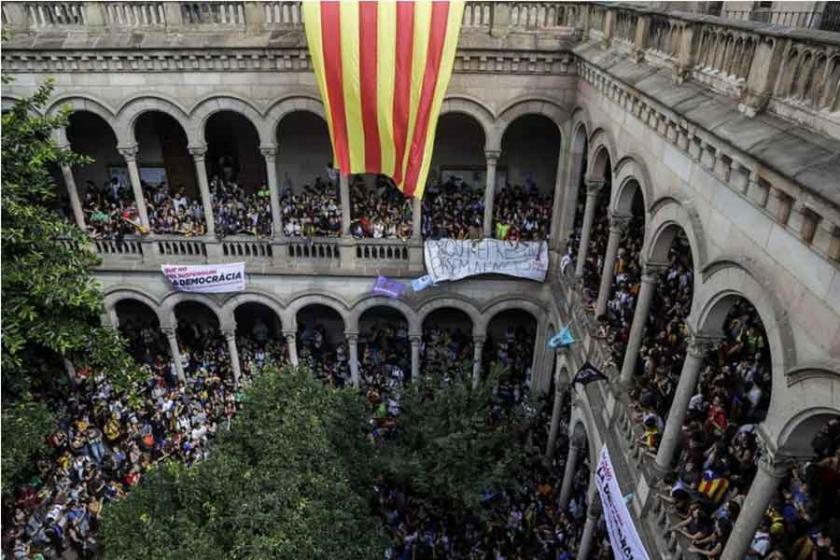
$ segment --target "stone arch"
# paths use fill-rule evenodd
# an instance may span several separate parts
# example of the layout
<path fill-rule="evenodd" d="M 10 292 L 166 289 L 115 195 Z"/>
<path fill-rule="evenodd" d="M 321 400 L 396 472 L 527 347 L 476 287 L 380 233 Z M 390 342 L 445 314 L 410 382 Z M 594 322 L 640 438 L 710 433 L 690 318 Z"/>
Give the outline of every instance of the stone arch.
<path fill-rule="evenodd" d="M 316 292 L 303 294 L 295 297 L 290 300 L 286 308 L 285 317 L 281 317 L 284 330 L 291 331 L 296 331 L 297 327 L 297 315 L 300 310 L 310 305 L 321 305 L 333 309 L 341 318 L 346 330 L 348 325 L 349 307 L 345 302 L 331 294 Z"/>
<path fill-rule="evenodd" d="M 780 389 L 786 385 L 784 378 L 788 365 L 796 363 L 796 353 L 795 342 L 785 309 L 776 298 L 773 287 L 767 284 L 767 280 L 773 276 L 752 269 L 743 262 L 733 258 L 713 261 L 701 270 L 701 282 L 695 281 L 694 303 L 691 314 L 685 321 L 693 332 L 708 335 L 716 335 L 720 333 L 729 311 L 739 297 L 745 299 L 755 308 L 763 324 L 769 347 L 772 371 L 772 382 L 771 403 L 776 396 L 772 393 L 781 393 Z"/>
<path fill-rule="evenodd" d="M 616 161 L 616 151 L 614 143 L 606 130 L 601 127 L 593 132 L 589 140 L 589 147 L 588 168 L 586 171 L 586 176 L 598 179 L 607 179 L 607 172 L 612 176 L 613 166 Z M 611 167 L 606 167 L 608 162 Z"/>
<path fill-rule="evenodd" d="M 636 190 L 640 190 L 644 205 L 646 222 L 649 215 L 650 202 L 654 197 L 650 175 L 642 159 L 633 155 L 626 155 L 613 165 L 614 171 L 613 184 L 618 186 L 613 189 L 613 198 L 611 210 L 616 213 L 627 215 L 632 214 L 632 203 Z"/>
<path fill-rule="evenodd" d="M 707 254 L 702 224 L 690 201 L 683 201 L 670 197 L 663 197 L 652 204 L 649 211 L 650 219 L 649 224 L 646 228 L 646 237 L 643 252 L 645 262 L 658 263 L 667 263 L 669 250 L 677 228 L 681 229 L 688 239 L 692 254 L 692 261 L 696 270 L 701 270 L 707 262 Z"/>
<path fill-rule="evenodd" d="M 820 364 L 796 368 L 787 375 L 791 384 L 782 391 L 777 391 L 779 395 L 773 394 L 767 418 L 763 423 L 762 428 L 768 439 L 781 454 L 799 457 L 808 457 L 812 455 L 810 443 L 814 435 L 828 417 L 840 417 L 840 364 L 835 363 L 828 365 Z"/>
<path fill-rule="evenodd" d="M 0 110 L 5 111 L 10 110 L 21 98 L 15 95 L 3 94 L 1 99 L 2 103 Z"/>
<path fill-rule="evenodd" d="M 485 143 L 485 150 L 500 150 L 500 145 L 491 147 L 490 142 L 494 127 L 495 118 L 491 110 L 485 105 L 476 99 L 466 96 L 460 95 L 456 96 L 445 97 L 441 107 L 440 115 L 455 113 L 463 114 L 473 118 L 481 127 L 484 133 Z"/>
<path fill-rule="evenodd" d="M 98 116 L 110 127 L 116 138 L 118 146 L 130 145 L 128 131 L 121 127 L 113 108 L 108 105 L 104 102 L 100 101 L 93 97 L 74 94 L 61 97 L 52 102 L 50 106 L 44 111 L 46 115 L 54 115 L 67 106 L 72 112 L 89 112 Z"/>
<path fill-rule="evenodd" d="M 143 114 L 154 111 L 166 114 L 174 119 L 182 128 L 189 141 L 189 134 L 193 126 L 186 111 L 177 101 L 156 93 L 149 93 L 135 96 L 124 103 L 117 113 L 117 120 L 120 124 L 120 127 L 126 131 L 131 140 L 131 145 L 137 144 L 135 130 L 137 121 Z"/>
<path fill-rule="evenodd" d="M 241 97 L 233 94 L 215 94 L 198 102 L 190 112 L 192 124 L 192 129 L 188 132 L 189 146 L 202 146 L 206 145 L 205 132 L 207 122 L 212 115 L 221 111 L 231 111 L 241 115 L 252 124 L 257 132 L 261 146 L 273 146 L 270 127 L 266 125 L 266 121 L 252 103 Z"/>
<path fill-rule="evenodd" d="M 523 311 L 530 314 L 534 319 L 537 326 L 545 319 L 545 314 L 540 303 L 525 299 L 520 296 L 503 296 L 493 300 L 487 304 L 481 309 L 480 322 L 475 324 L 476 331 L 480 333 L 486 333 L 488 326 L 494 317 L 505 311 L 512 310 Z"/>
<path fill-rule="evenodd" d="M 577 436 L 583 436 L 587 445 L 589 463 L 590 469 L 594 469 L 598 461 L 598 455 L 600 451 L 600 443 L 597 430 L 588 403 L 583 402 L 579 397 L 574 397 L 572 404 L 572 409 L 569 424 L 569 434 L 570 441 Z"/>
<path fill-rule="evenodd" d="M 357 300 L 352 304 L 347 320 L 346 330 L 356 332 L 359 328 L 359 322 L 366 311 L 378 307 L 385 307 L 393 309 L 399 312 L 404 318 L 408 325 L 409 333 L 414 334 L 420 334 L 422 331 L 422 323 L 418 323 L 418 315 L 409 305 L 400 300 L 372 294 L 369 294 Z"/>
<path fill-rule="evenodd" d="M 233 324 L 236 309 L 240 306 L 246 303 L 255 303 L 263 305 L 275 313 L 280 320 L 282 325 L 285 325 L 284 318 L 284 305 L 272 295 L 266 293 L 251 291 L 248 292 L 240 293 L 226 300 L 221 307 L 221 311 L 222 315 L 229 324 Z"/>
<path fill-rule="evenodd" d="M 455 294 L 447 294 L 447 295 L 426 301 L 419 306 L 417 312 L 417 317 L 421 330 L 425 321 L 430 314 L 438 309 L 450 307 L 462 311 L 470 318 L 473 328 L 473 334 L 483 334 L 476 330 L 476 326 L 481 322 L 481 314 L 477 307 L 471 300 Z"/>
<path fill-rule="evenodd" d="M 570 118 L 570 113 L 564 108 L 549 99 L 541 98 L 529 98 L 522 100 L 514 101 L 499 113 L 492 135 L 492 141 L 488 141 L 488 145 L 501 147 L 501 142 L 505 132 L 512 122 L 520 117 L 529 114 L 545 116 L 556 125 L 560 134 L 561 151 L 565 140 L 563 126 Z"/>
<path fill-rule="evenodd" d="M 161 305 L 155 297 L 140 287 L 126 286 L 119 286 L 105 290 L 103 300 L 105 309 L 109 312 L 115 309 L 117 303 L 121 301 L 130 299 L 138 301 L 146 305 L 151 308 L 157 317 L 161 325 L 165 324 L 163 311 Z"/>
<path fill-rule="evenodd" d="M 173 292 L 165 296 L 161 301 L 161 326 L 176 326 L 177 322 L 175 315 L 175 308 L 179 303 L 188 302 L 193 302 L 203 305 L 212 311 L 218 321 L 220 329 L 227 324 L 221 307 L 215 300 L 205 295 L 182 292 Z"/>
<path fill-rule="evenodd" d="M 280 122 L 288 115 L 295 112 L 306 112 L 314 114 L 327 122 L 324 106 L 319 97 L 308 94 L 296 94 L 281 98 L 273 102 L 266 113 L 264 119 L 269 128 L 271 143 L 267 145 L 274 146 Z"/>

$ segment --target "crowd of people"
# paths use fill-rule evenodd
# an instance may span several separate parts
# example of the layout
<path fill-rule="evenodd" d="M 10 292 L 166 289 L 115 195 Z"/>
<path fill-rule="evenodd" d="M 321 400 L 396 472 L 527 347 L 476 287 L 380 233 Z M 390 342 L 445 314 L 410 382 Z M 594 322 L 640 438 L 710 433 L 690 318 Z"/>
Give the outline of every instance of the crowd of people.
<path fill-rule="evenodd" d="M 220 238 L 231 235 L 248 235 L 256 237 L 272 237 L 272 218 L 270 198 L 270 194 L 267 187 L 263 184 L 255 193 L 246 193 L 233 177 L 225 179 L 217 175 L 210 180 L 210 185 L 216 237 Z"/>
<path fill-rule="evenodd" d="M 341 235 L 341 207 L 337 193 L 338 187 L 337 182 L 318 177 L 312 185 L 304 185 L 300 193 L 295 193 L 288 189 L 283 195 L 280 201 L 284 233 L 288 237 L 337 237 Z"/>
<path fill-rule="evenodd" d="M 117 177 L 103 183 L 100 189 L 93 181 L 86 181 L 82 204 L 83 213 L 88 234 L 94 239 L 121 239 L 126 235 L 134 234 L 138 231 L 139 223 L 137 208 L 132 193 Z"/>
<path fill-rule="evenodd" d="M 351 211 L 352 220 L 350 230 L 351 235 L 357 238 L 392 239 L 399 239 L 406 240 L 412 236 L 412 202 L 393 186 L 393 181 L 381 175 L 376 177 L 374 187 L 369 187 L 362 177 L 355 177 L 354 183 L 350 187 Z"/>
<path fill-rule="evenodd" d="M 82 205 L 88 232 L 94 239 L 121 239 L 126 235 L 151 233 L 192 237 L 205 235 L 207 231 L 204 209 L 200 196 L 191 196 L 183 186 L 172 186 L 165 181 L 155 183 L 141 182 L 149 223 L 148 231 L 141 226 L 133 194 L 123 178 L 114 177 L 99 187 L 88 180 Z M 484 189 L 472 187 L 460 179 L 450 177 L 447 181 L 429 186 L 423 199 L 422 236 L 427 239 L 483 239 Z M 369 186 L 362 176 L 356 176 L 351 187 L 351 215 L 350 234 L 357 238 L 409 239 L 412 235 L 412 201 L 404 197 L 386 176 L 377 176 L 374 186 Z M 274 234 L 269 190 L 264 184 L 252 192 L 240 185 L 230 168 L 223 174 L 213 174 L 209 183 L 216 237 L 243 235 L 267 238 Z M 337 190 L 338 182 L 319 178 L 295 192 L 289 187 L 280 194 L 283 234 L 288 237 L 337 237 L 341 235 L 342 213 Z M 547 239 L 550 225 L 552 196 L 542 194 L 532 182 L 522 186 L 506 186 L 497 193 L 494 202 L 494 228 L 492 234 L 496 239 L 533 241 Z"/>
<path fill-rule="evenodd" d="M 528 181 L 525 186 L 515 185 L 507 185 L 500 191 L 496 193 L 494 201 L 494 237 L 501 240 L 524 241 L 542 241 L 548 238 L 551 219 L 551 212 L 552 198 L 551 194 L 543 194 L 532 181 Z"/>
<path fill-rule="evenodd" d="M 234 382 L 225 340 L 210 328 L 184 323 L 178 327 L 184 373 L 182 382 L 159 337 L 150 333 L 148 325 L 136 330 L 129 346 L 150 374 L 136 389 L 135 399 L 117 391 L 103 375 L 81 367 L 39 397 L 49 404 L 57 419 L 57 427 L 48 439 L 48 452 L 37 457 L 29 480 L 14 489 L 13 504 L 4 504 L 3 550 L 12 551 L 9 557 L 24 560 L 35 557 L 60 558 L 73 553 L 80 558 L 96 557 L 99 546 L 97 532 L 103 505 L 120 498 L 133 486 L 139 484 L 148 469 L 165 459 L 175 459 L 189 465 L 205 457 L 213 434 L 229 422 L 241 405 L 240 390 L 249 383 L 251 369 L 244 371 L 238 388 Z"/>
<path fill-rule="evenodd" d="M 471 186 L 460 178 L 450 176 L 446 181 L 429 185 L 423 199 L 422 235 L 427 239 L 483 239 L 484 197 L 484 188 Z M 540 241 L 548 238 L 551 216 L 552 195 L 543 195 L 531 181 L 524 186 L 507 185 L 495 194 L 493 211 L 494 225 L 492 234 L 495 239 L 514 241 Z"/>

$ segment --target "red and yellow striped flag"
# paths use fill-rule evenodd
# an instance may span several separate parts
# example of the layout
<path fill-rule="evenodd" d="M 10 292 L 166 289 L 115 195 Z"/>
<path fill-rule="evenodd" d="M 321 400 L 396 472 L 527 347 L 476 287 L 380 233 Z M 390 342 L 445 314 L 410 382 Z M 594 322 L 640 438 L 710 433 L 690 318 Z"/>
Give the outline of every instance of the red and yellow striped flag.
<path fill-rule="evenodd" d="M 463 1 L 376 1 L 342 0 L 342 1 L 303 2 L 304 20 L 309 49 L 326 112 L 336 164 L 342 174 L 361 173 L 380 173 L 390 176 L 406 197 L 422 197 L 432 155 L 434 136 L 441 105 L 451 74 L 464 5 Z"/>

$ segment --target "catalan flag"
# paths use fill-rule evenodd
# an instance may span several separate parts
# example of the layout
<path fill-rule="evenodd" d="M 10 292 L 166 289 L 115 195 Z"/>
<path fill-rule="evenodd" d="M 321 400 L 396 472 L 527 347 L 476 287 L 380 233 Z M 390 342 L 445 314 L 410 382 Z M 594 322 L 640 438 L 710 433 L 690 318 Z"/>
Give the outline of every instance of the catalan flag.
<path fill-rule="evenodd" d="M 308 45 L 319 88 L 325 107 L 336 164 L 342 174 L 363 173 L 389 175 L 406 197 L 422 197 L 433 149 L 434 136 L 441 105 L 451 74 L 464 6 L 463 1 L 377 1 L 341 0 L 303 3 L 304 21 Z"/>

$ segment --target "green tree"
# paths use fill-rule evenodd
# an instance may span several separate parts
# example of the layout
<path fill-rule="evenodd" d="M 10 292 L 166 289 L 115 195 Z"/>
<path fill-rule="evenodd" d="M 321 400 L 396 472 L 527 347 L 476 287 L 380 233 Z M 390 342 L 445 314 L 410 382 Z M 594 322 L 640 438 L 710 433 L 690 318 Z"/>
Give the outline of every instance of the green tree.
<path fill-rule="evenodd" d="M 495 393 L 498 383 L 508 373 L 500 368 L 494 368 L 489 377 L 474 389 L 470 380 L 458 379 L 443 385 L 438 379 L 423 378 L 420 383 L 409 385 L 401 401 L 402 408 L 395 437 L 386 441 L 377 456 L 377 471 L 380 476 L 406 490 L 433 511 L 447 511 L 480 516 L 484 513 L 480 507 L 481 493 L 489 489 L 500 490 L 514 484 L 526 465 L 525 435 L 529 419 L 520 406 L 510 411 L 501 406 Z"/>
<path fill-rule="evenodd" d="M 360 395 L 350 390 L 335 391 L 322 385 L 305 369 L 286 368 L 281 372 L 266 370 L 246 393 L 246 403 L 229 430 L 218 435 L 209 458 L 189 468 L 172 461 L 150 472 L 126 499 L 106 507 L 103 513 L 103 541 L 106 558 L 195 558 L 366 559 L 380 557 L 387 544 L 369 507 L 365 477 L 353 480 L 358 474 L 370 471 L 369 455 L 357 451 L 370 448 L 364 439 L 365 411 Z"/>
<path fill-rule="evenodd" d="M 2 115 L 2 224 L 0 228 L 3 261 L 2 288 L 2 396 L 4 435 L 7 425 L 28 426 L 18 437 L 3 437 L 3 490 L 32 453 L 40 447 L 44 432 L 40 438 L 33 428 L 44 429 L 49 427 L 48 415 L 43 407 L 34 405 L 32 395 L 39 387 L 52 385 L 56 376 L 64 375 L 61 358 L 70 356 L 79 366 L 87 365 L 111 375 L 116 386 L 126 388 L 138 374 L 116 331 L 101 326 L 102 293 L 91 272 L 98 259 L 87 247 L 86 235 L 76 227 L 64 221 L 55 209 L 57 187 L 50 171 L 61 165 L 84 165 L 88 160 L 66 149 L 58 148 L 53 139 L 54 131 L 67 124 L 68 114 L 42 115 L 53 86 L 47 82 L 31 97 L 20 100 Z"/>

